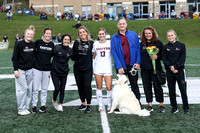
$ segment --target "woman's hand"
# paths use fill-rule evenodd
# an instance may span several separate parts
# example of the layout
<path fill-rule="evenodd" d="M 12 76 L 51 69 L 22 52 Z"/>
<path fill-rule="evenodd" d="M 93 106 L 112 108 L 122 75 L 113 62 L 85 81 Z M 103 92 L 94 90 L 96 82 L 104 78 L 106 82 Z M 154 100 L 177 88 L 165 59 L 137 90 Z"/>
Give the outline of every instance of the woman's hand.
<path fill-rule="evenodd" d="M 15 72 L 14 70 L 14 76 L 17 78 L 19 78 L 19 73 L 17 69 Z"/>

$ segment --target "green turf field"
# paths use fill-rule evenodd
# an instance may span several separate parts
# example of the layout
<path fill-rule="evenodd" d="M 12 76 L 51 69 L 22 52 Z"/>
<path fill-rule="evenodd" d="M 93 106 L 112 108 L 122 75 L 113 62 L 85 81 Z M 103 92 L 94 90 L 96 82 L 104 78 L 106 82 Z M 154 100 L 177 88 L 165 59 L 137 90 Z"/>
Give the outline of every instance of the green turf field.
<path fill-rule="evenodd" d="M 77 106 L 64 106 L 64 112 L 56 112 L 51 102 L 53 92 L 48 90 L 48 98 L 47 100 L 48 112 L 44 114 L 32 114 L 25 116 L 17 116 L 17 106 L 15 92 L 15 86 L 14 79 L 0 79 L 0 133 L 67 133 L 99 133 L 103 132 L 101 121 L 101 114 L 97 111 L 98 107 L 96 105 L 92 107 L 92 112 L 87 114 L 75 110 Z M 155 110 L 150 117 L 141 117 L 133 115 L 123 115 L 107 114 L 107 117 L 111 133 L 198 133 L 200 130 L 199 122 L 200 114 L 200 104 L 190 104 L 190 115 L 184 115 L 182 109 L 182 105 L 179 105 L 180 112 L 176 114 L 170 114 L 171 107 L 167 103 L 165 113 L 157 113 L 158 105 L 152 105 Z M 164 44 L 167 42 L 166 37 L 166 31 L 171 28 L 176 30 L 179 36 L 179 39 L 187 45 L 186 71 L 187 77 L 200 77 L 199 63 L 200 57 L 199 53 L 200 49 L 200 40 L 199 33 L 200 29 L 199 24 L 199 20 L 189 20 L 157 20 L 147 21 L 143 20 L 133 21 L 128 21 L 128 28 L 137 32 L 138 34 L 145 26 L 152 25 L 159 32 L 160 39 Z M 12 62 L 11 61 L 13 44 L 16 33 L 22 34 L 28 25 L 33 24 L 36 28 L 35 40 L 36 39 L 40 38 L 45 27 L 52 27 L 56 35 L 58 32 L 65 33 L 70 33 L 75 40 L 77 37 L 77 30 L 71 27 L 77 23 L 74 21 L 57 21 L 53 18 L 51 18 L 47 21 L 40 21 L 38 16 L 14 16 L 14 20 L 10 22 L 4 21 L 5 17 L 3 13 L 0 13 L 0 38 L 6 32 L 8 35 L 11 42 L 10 47 L 8 51 L 0 51 L 0 74 L 13 74 Z M 111 21 L 107 22 L 87 22 L 85 21 L 81 24 L 86 25 L 95 38 L 97 38 L 96 33 L 98 27 L 105 27 L 112 36 L 117 31 L 116 26 L 116 22 Z M 65 103 L 79 98 L 77 90 L 67 90 L 64 101 Z M 70 60 L 70 75 L 72 72 L 72 68 L 73 62 Z M 95 95 L 95 91 L 93 91 L 93 95 Z M 112 73 L 115 73 L 114 68 Z M 142 106 L 144 109 L 145 105 Z"/>

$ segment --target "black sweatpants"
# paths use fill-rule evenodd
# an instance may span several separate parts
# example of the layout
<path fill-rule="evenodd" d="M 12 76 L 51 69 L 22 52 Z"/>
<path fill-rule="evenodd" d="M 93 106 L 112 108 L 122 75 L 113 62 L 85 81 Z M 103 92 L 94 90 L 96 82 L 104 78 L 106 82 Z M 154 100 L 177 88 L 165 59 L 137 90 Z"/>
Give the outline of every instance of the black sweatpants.
<path fill-rule="evenodd" d="M 59 103 L 62 104 L 64 99 L 65 92 L 65 88 L 67 80 L 67 76 L 65 77 L 61 77 L 53 75 L 52 74 L 52 79 L 55 89 L 53 93 L 53 99 L 55 102 L 59 93 L 60 93 L 59 99 Z"/>
<path fill-rule="evenodd" d="M 172 71 L 168 70 L 166 72 L 167 79 L 168 89 L 169 89 L 170 101 L 172 108 L 177 108 L 176 93 L 176 81 L 177 81 L 181 95 L 183 104 L 183 109 L 186 110 L 184 109 L 189 109 L 188 101 L 187 92 L 186 86 L 185 75 L 185 71 L 183 70 L 179 70 L 177 71 L 179 72 L 174 74 Z"/>
<path fill-rule="evenodd" d="M 125 73 L 128 77 L 131 87 L 131 89 L 135 95 L 138 100 L 139 102 L 141 97 L 138 85 L 138 72 L 137 75 L 133 76 L 131 75 L 129 71 L 131 70 L 132 66 L 128 65 L 126 66 L 127 68 L 125 71 Z M 118 69 L 117 72 L 118 74 Z"/>
<path fill-rule="evenodd" d="M 92 92 L 91 81 L 92 83 L 92 73 L 93 75 L 92 71 L 84 70 L 86 71 L 82 70 L 79 70 L 74 68 L 74 74 L 77 86 L 78 86 L 78 91 L 81 101 L 81 102 L 85 102 L 86 99 L 87 103 L 87 104 L 91 104 Z"/>
<path fill-rule="evenodd" d="M 158 82 L 157 77 L 154 73 L 153 75 L 153 68 L 152 70 L 142 69 L 141 68 L 141 73 L 142 81 L 143 85 L 146 98 L 147 103 L 152 102 L 153 100 L 152 83 L 153 85 L 156 101 L 160 103 L 163 102 L 164 102 L 163 94 L 163 90 L 160 83 Z"/>

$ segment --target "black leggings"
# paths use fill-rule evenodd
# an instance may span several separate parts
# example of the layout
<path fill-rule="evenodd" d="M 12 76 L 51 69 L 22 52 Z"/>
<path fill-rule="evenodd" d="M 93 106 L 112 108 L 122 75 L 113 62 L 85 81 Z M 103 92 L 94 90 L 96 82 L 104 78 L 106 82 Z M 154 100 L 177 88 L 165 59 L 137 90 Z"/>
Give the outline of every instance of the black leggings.
<path fill-rule="evenodd" d="M 92 71 L 84 70 L 86 71 L 82 70 L 79 70 L 74 68 L 74 74 L 77 86 L 78 86 L 78 91 L 81 101 L 81 102 L 85 102 L 85 98 L 87 102 L 87 104 L 91 104 L 92 92 L 91 81 L 92 83 Z"/>
<path fill-rule="evenodd" d="M 53 75 L 52 74 L 52 79 L 55 89 L 53 95 L 53 100 L 56 101 L 58 94 L 60 91 L 59 103 L 62 104 L 64 99 L 65 90 L 65 86 L 67 81 L 67 76 L 65 77 L 61 77 Z"/>

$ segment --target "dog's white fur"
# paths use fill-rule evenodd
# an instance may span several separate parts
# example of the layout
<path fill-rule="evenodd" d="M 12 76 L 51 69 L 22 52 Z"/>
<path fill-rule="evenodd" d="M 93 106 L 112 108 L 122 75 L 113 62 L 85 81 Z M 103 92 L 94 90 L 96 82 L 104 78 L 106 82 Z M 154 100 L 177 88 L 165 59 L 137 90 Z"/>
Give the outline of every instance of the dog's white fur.
<path fill-rule="evenodd" d="M 118 78 L 114 87 L 112 90 L 112 97 L 113 101 L 112 102 L 112 106 L 110 112 L 107 113 L 113 113 L 113 112 L 117 114 L 135 114 L 139 116 L 149 116 L 150 114 L 150 112 L 145 109 L 141 110 L 140 104 L 138 100 L 137 99 L 134 94 L 128 86 L 128 80 L 126 76 L 124 75 L 117 74 L 117 78 Z M 119 110 L 119 112 L 115 111 L 114 111 L 117 107 Z"/>

